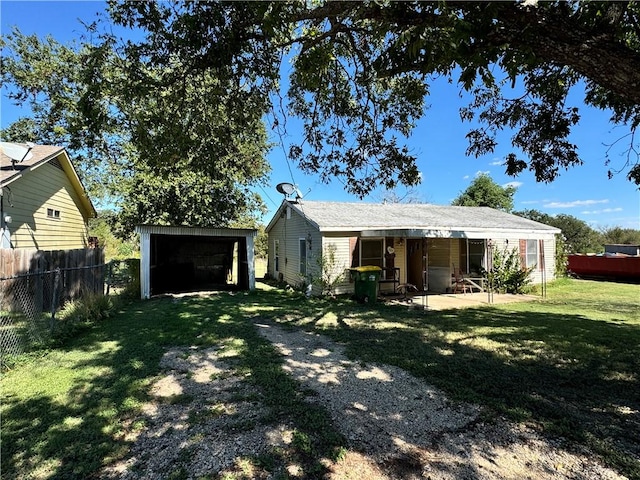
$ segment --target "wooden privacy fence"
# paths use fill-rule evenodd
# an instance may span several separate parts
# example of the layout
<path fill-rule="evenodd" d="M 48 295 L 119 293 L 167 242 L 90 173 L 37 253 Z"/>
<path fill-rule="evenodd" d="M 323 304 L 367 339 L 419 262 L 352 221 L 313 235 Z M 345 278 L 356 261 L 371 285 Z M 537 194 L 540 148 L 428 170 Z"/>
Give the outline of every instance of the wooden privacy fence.
<path fill-rule="evenodd" d="M 88 293 L 102 295 L 104 291 L 104 257 L 102 249 L 89 249 L 58 251 L 14 250 L 0 249 L 0 348 L 3 354 L 19 354 L 28 343 L 38 343 L 53 332 L 56 313 L 67 301 L 77 299 Z"/>
<path fill-rule="evenodd" d="M 30 249 L 0 249 L 0 278 L 7 279 L 22 275 L 40 273 L 59 269 L 63 274 L 65 296 L 69 299 L 76 298 L 84 292 L 100 293 L 104 292 L 104 273 L 103 268 L 96 268 L 104 266 L 104 249 L 95 248 L 69 250 L 45 251 Z"/>

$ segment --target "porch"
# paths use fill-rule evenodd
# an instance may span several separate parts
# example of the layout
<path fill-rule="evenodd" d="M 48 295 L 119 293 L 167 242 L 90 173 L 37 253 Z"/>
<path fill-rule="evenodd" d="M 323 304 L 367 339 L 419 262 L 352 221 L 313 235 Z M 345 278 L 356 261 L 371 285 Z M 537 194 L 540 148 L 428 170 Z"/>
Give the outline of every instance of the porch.
<path fill-rule="evenodd" d="M 503 294 L 494 293 L 490 296 L 485 292 L 478 292 L 462 294 L 444 293 L 420 293 L 401 295 L 384 296 L 379 300 L 390 304 L 405 305 L 414 308 L 422 308 L 428 310 L 445 310 L 489 306 L 493 304 L 503 304 L 538 300 L 541 296 L 533 295 L 525 295 Z"/>
<path fill-rule="evenodd" d="M 353 249 L 358 265 L 374 265 L 382 268 L 379 285 L 381 294 L 404 294 L 405 290 L 427 291 L 431 293 L 483 292 L 485 288 L 482 271 L 486 266 L 486 259 L 488 255 L 487 242 L 484 238 L 418 238 L 391 236 L 384 237 L 361 237 Z"/>

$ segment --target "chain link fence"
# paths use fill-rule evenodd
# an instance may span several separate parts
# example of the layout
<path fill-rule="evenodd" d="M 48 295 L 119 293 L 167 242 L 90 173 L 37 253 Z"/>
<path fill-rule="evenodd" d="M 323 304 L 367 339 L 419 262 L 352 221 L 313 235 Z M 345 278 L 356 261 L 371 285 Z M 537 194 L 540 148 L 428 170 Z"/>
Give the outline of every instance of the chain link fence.
<path fill-rule="evenodd" d="M 30 272 L 0 279 L 0 347 L 3 357 L 2 361 L 4 365 L 7 356 L 17 355 L 35 346 L 45 344 L 56 329 L 56 316 L 66 302 L 80 298 L 89 293 L 102 295 L 104 291 L 104 264 L 85 267 L 66 268 L 37 272 Z"/>

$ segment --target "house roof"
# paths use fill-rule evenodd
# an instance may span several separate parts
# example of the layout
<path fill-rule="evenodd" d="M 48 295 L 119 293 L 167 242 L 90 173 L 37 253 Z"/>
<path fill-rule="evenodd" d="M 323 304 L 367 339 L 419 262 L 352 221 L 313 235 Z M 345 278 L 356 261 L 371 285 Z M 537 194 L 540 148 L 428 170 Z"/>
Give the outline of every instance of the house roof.
<path fill-rule="evenodd" d="M 57 159 L 61 167 L 66 174 L 77 193 L 89 217 L 96 217 L 96 211 L 83 185 L 64 148 L 63 147 L 47 145 L 34 145 L 30 151 L 32 157 L 21 162 L 15 162 L 0 149 L 0 187 L 4 187 L 9 185 L 13 182 L 39 167 L 55 159 Z"/>
<path fill-rule="evenodd" d="M 446 206 L 430 204 L 403 204 L 395 203 L 387 204 L 332 202 L 321 202 L 302 200 L 297 202 L 289 201 L 282 202 L 281 209 L 289 205 L 318 229 L 325 232 L 352 231 L 369 232 L 374 231 L 403 233 L 414 232 L 419 235 L 423 232 L 445 232 L 450 231 L 467 232 L 492 230 L 497 231 L 517 231 L 533 233 L 546 233 L 551 234 L 560 233 L 559 229 L 511 214 L 487 207 Z M 280 210 L 273 219 L 278 218 Z M 267 230 L 273 226 L 273 220 Z"/>

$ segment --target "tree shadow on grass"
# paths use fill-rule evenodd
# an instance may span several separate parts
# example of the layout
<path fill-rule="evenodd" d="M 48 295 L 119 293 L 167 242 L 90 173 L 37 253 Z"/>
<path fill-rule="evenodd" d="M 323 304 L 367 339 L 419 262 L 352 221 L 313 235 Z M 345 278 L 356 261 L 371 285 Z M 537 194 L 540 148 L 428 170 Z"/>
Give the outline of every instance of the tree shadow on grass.
<path fill-rule="evenodd" d="M 222 293 L 209 296 L 174 299 L 168 298 L 132 303 L 122 307 L 108 320 L 98 324 L 57 351 L 60 365 L 48 365 L 51 370 L 68 372 L 70 385 L 59 398 L 42 392 L 31 396 L 27 401 L 17 393 L 3 392 L 2 468 L 3 478 L 23 478 L 37 471 L 46 472 L 46 478 L 90 478 L 96 476 L 100 469 L 125 455 L 133 442 L 124 435 L 130 428 L 129 424 L 139 415 L 141 405 L 149 399 L 149 387 L 160 373 L 160 359 L 168 346 L 183 346 L 233 348 L 238 351 L 233 360 L 234 367 L 246 373 L 246 377 L 263 392 L 263 399 L 271 410 L 274 421 L 286 417 L 302 436 L 310 437 L 310 443 L 297 450 L 295 445 L 287 452 L 276 455 L 275 463 L 282 464 L 294 457 L 309 471 L 320 472 L 327 469 L 319 461 L 336 454 L 342 444 L 341 437 L 328 427 L 327 412 L 305 403 L 304 394 L 297 391 L 297 385 L 281 370 L 281 360 L 269 343 L 259 336 L 250 320 L 256 311 L 280 303 L 276 310 L 285 310 L 295 303 L 296 299 L 281 293 L 261 294 Z M 52 361 L 44 354 L 43 363 Z M 21 375 L 17 369 L 8 375 Z M 92 376 L 88 372 L 100 372 Z"/>
<path fill-rule="evenodd" d="M 542 305 L 534 311 L 512 311 L 507 308 L 483 308 L 430 312 L 385 305 L 363 307 L 347 302 L 319 302 L 315 311 L 306 308 L 288 312 L 290 321 L 284 323 L 310 329 L 328 335 L 345 346 L 347 355 L 352 359 L 395 365 L 444 390 L 452 399 L 477 403 L 516 421 L 529 422 L 549 435 L 558 435 L 594 450 L 608 464 L 631 478 L 640 477 L 640 326 L 620 320 L 607 321 L 595 320 L 579 314 L 556 313 Z"/>
<path fill-rule="evenodd" d="M 640 478 L 640 418 L 640 378 L 640 327 L 624 323 L 598 321 L 579 315 L 558 314 L 543 306 L 535 312 L 514 312 L 502 307 L 426 313 L 387 305 L 360 306 L 348 300 L 305 300 L 301 295 L 273 291 L 250 294 L 218 294 L 207 298 L 161 299 L 125 305 L 109 319 L 64 346 L 60 368 L 70 372 L 97 371 L 96 376 L 77 375 L 62 399 L 36 392 L 26 401 L 3 387 L 2 478 L 22 478 L 36 470 L 46 471 L 49 478 L 88 478 L 127 452 L 131 442 L 123 434 L 122 424 L 133 420 L 148 397 L 148 388 L 160 372 L 160 358 L 169 345 L 236 347 L 235 365 L 262 391 L 274 419 L 289 417 L 303 440 L 296 451 L 275 453 L 270 461 L 280 466 L 294 458 L 316 477 L 326 470 L 319 460 L 336 454 L 344 441 L 330 428 L 326 411 L 305 402 L 305 393 L 282 371 L 280 359 L 270 344 L 258 335 L 250 319 L 260 315 L 293 327 L 314 329 L 330 336 L 345 346 L 347 355 L 361 361 L 393 364 L 442 389 L 452 398 L 485 405 L 516 420 L 530 421 L 551 434 L 560 434 L 599 453 L 610 464 L 631 478 Z M 19 369 L 7 375 L 20 375 Z"/>

